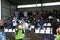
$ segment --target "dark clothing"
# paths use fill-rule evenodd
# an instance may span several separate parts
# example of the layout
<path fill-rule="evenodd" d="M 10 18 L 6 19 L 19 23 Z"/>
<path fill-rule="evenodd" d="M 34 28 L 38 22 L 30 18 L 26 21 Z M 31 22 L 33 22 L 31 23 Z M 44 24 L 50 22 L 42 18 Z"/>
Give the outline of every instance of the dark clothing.
<path fill-rule="evenodd" d="M 0 29 L 4 29 L 4 26 L 0 26 Z"/>
<path fill-rule="evenodd" d="M 16 27 L 17 26 L 12 26 L 12 29 L 15 29 Z"/>
<path fill-rule="evenodd" d="M 28 12 L 27 14 L 29 17 L 33 15 L 33 13 L 32 12 Z"/>
<path fill-rule="evenodd" d="M 44 40 L 54 40 L 54 35 L 52 34 L 44 34 L 43 39 Z"/>
<path fill-rule="evenodd" d="M 3 32 L 4 30 L 4 26 L 0 26 L 0 32 Z"/>
<path fill-rule="evenodd" d="M 57 24 L 57 22 L 55 18 L 52 23 L 53 30 L 53 34 L 56 34 Z"/>
<path fill-rule="evenodd" d="M 44 23 L 44 19 L 37 19 L 39 20 L 38 23 L 42 26 Z"/>
<path fill-rule="evenodd" d="M 23 40 L 21 39 L 16 39 L 19 40 Z"/>
<path fill-rule="evenodd" d="M 4 27 L 7 29 L 11 29 L 12 27 L 12 23 L 4 23 Z"/>
<path fill-rule="evenodd" d="M 9 18 L 10 22 L 12 22 L 13 18 L 12 16 L 10 17 Z"/>
<path fill-rule="evenodd" d="M 42 18 L 43 19 L 38 19 L 37 26 L 38 28 L 39 26 L 40 30 L 44 28 L 43 24 L 44 26 L 44 19 Z"/>
<path fill-rule="evenodd" d="M 18 19 L 21 19 L 21 17 L 25 17 L 24 16 L 23 12 L 19 12 L 18 17 Z"/>

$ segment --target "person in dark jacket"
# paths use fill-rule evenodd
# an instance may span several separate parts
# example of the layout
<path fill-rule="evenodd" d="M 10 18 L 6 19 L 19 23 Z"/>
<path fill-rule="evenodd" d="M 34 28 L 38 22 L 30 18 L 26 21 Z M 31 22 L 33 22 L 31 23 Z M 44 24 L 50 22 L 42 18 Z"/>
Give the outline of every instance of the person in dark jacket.
<path fill-rule="evenodd" d="M 43 23 L 44 25 L 44 20 L 42 16 L 39 17 L 41 18 L 38 18 L 37 26 L 41 29 L 40 30 L 44 28 Z"/>

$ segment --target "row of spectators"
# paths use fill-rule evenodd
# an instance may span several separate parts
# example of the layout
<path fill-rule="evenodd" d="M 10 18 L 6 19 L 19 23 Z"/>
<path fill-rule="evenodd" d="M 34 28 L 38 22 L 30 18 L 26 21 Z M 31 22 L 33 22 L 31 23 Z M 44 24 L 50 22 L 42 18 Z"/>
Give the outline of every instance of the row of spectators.
<path fill-rule="evenodd" d="M 44 28 L 43 24 L 44 26 L 44 23 L 51 23 L 53 28 L 56 28 L 53 30 L 56 30 L 58 25 L 60 25 L 59 23 L 60 21 L 60 16 L 58 15 L 60 15 L 58 11 L 56 10 L 51 11 L 45 10 L 47 11 L 37 12 L 28 11 L 30 12 L 27 11 L 23 12 L 22 11 L 14 13 L 14 16 L 7 17 L 9 18 L 7 20 L 3 22 L 4 21 L 0 21 L 0 25 L 4 25 L 5 26 L 1 28 L 3 28 L 12 29 L 10 28 L 15 29 L 19 23 L 20 24 L 21 24 L 25 27 L 24 25 L 27 25 L 25 23 L 29 24 L 29 26 L 30 28 L 30 25 L 34 25 L 36 29 L 37 28 L 38 28 L 39 26 L 40 30 Z"/>
<path fill-rule="evenodd" d="M 37 25 L 36 28 L 40 28 L 40 30 L 46 28 L 47 26 L 44 26 L 44 23 L 51 23 L 51 26 L 50 27 L 53 28 L 53 33 L 56 34 L 56 29 L 58 28 L 58 26 L 60 26 L 60 16 L 59 16 L 60 15 L 58 11 L 54 9 L 53 11 L 49 11 L 47 10 L 47 11 L 42 11 L 42 12 L 39 12 L 37 13 L 37 21 L 36 22 L 37 22 Z M 49 27 L 49 26 L 48 26 Z"/>

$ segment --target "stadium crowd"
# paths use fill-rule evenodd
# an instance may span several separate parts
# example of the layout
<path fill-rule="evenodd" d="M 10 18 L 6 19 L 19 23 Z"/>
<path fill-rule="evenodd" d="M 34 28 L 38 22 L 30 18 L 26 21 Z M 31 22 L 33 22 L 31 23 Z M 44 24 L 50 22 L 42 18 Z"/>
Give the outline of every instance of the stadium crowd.
<path fill-rule="evenodd" d="M 60 13 L 60 12 L 54 9 L 53 11 L 48 11 L 48 10 L 40 12 L 36 11 L 38 12 L 30 11 L 24 11 L 26 12 L 21 11 L 14 13 L 14 15 L 13 16 L 9 16 L 7 19 L 7 20 L 2 21 L 1 19 L 0 22 L 0 26 L 4 26 L 5 27 L 0 27 L 0 29 L 5 29 L 3 28 L 10 29 L 15 29 L 18 25 L 19 24 L 23 25 L 24 27 L 22 28 L 25 28 L 26 23 L 25 25 L 26 22 L 28 26 L 29 23 L 29 27 L 32 25 L 36 26 L 33 28 L 38 28 L 39 26 L 40 30 L 44 28 L 43 24 L 44 26 L 44 23 L 51 23 L 52 25 L 53 30 L 56 30 L 58 28 L 56 27 L 60 25 L 59 21 L 60 23 L 60 15 L 59 17 Z M 53 33 L 56 33 L 56 31 L 53 31 Z"/>

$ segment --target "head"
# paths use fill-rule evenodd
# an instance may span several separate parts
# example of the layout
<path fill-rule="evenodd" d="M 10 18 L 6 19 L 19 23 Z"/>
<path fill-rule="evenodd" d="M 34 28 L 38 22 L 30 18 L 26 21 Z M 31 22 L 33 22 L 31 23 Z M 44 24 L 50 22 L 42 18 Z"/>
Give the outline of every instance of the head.
<path fill-rule="evenodd" d="M 23 26 L 22 25 L 18 25 L 18 29 L 21 29 L 19 30 L 23 29 Z"/>
<path fill-rule="evenodd" d="M 13 20 L 16 20 L 16 16 L 15 17 L 14 15 Z"/>
<path fill-rule="evenodd" d="M 3 26 L 4 24 L 3 20 L 0 20 L 0 26 Z"/>

